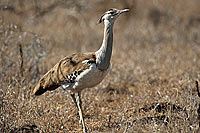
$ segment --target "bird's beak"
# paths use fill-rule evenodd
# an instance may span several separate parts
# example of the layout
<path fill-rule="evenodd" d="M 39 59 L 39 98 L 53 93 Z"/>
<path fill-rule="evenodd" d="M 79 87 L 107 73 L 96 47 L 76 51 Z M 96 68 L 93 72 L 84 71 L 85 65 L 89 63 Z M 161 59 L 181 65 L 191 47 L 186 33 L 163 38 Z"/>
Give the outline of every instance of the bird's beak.
<path fill-rule="evenodd" d="M 126 12 L 130 11 L 128 10 L 130 9 L 122 9 L 124 10 L 120 10 L 120 14 Z"/>

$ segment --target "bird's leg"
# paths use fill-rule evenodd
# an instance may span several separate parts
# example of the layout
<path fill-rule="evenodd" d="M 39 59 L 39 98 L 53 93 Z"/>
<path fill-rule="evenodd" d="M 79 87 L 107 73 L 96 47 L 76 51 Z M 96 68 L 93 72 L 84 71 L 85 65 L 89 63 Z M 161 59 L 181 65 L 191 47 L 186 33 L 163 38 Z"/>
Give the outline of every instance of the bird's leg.
<path fill-rule="evenodd" d="M 81 93 L 78 93 L 78 98 L 77 99 L 75 98 L 75 94 L 74 93 L 71 94 L 72 98 L 75 104 L 76 104 L 76 106 L 78 109 L 79 110 L 78 103 L 79 103 L 80 106 L 80 108 L 82 110 L 82 100 L 81 100 Z M 80 121 L 79 122 L 80 124 L 82 124 L 82 120 L 80 116 Z M 83 119 L 84 119 L 84 116 L 83 116 Z M 79 98 L 79 99 L 78 99 Z"/>
<path fill-rule="evenodd" d="M 82 111 L 82 106 L 81 93 L 79 91 L 78 93 L 79 102 L 80 106 L 80 107 Z"/>
<path fill-rule="evenodd" d="M 84 119 L 82 109 L 82 105 L 81 96 L 81 92 L 78 92 L 77 102 L 77 106 L 79 111 L 80 120 L 82 124 L 83 132 L 86 133 L 87 132 L 87 128 L 86 128 Z"/>
<path fill-rule="evenodd" d="M 77 102 L 75 97 L 75 93 L 71 93 L 71 95 L 72 99 L 78 109 L 78 107 Z"/>
<path fill-rule="evenodd" d="M 72 92 L 71 96 L 75 104 L 78 109 L 79 113 L 80 121 L 82 125 L 83 131 L 85 133 L 87 132 L 87 128 L 86 128 L 83 115 L 82 110 L 82 105 L 81 96 L 80 92 L 78 92 L 78 96 L 79 97 L 75 98 L 75 94 L 73 93 Z"/>

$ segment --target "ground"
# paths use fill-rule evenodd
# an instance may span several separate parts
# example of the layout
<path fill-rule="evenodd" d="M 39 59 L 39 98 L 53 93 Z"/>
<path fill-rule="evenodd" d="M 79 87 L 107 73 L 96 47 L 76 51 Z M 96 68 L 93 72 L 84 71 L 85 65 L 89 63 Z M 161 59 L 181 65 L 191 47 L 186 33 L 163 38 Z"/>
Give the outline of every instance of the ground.
<path fill-rule="evenodd" d="M 200 84 L 200 15 L 199 0 L 181 0 L 173 1 L 151 0 L 147 1 L 143 0 L 113 0 L 109 1 L 103 0 L 92 1 L 88 0 L 84 0 L 80 2 L 69 0 L 62 1 L 58 0 L 44 1 L 36 0 L 31 2 L 24 0 L 2 0 L 0 3 L 0 112 L 0 124 L 1 132 L 81 132 L 82 130 L 79 120 L 78 112 L 70 96 L 70 93 L 59 88 L 53 92 L 48 92 L 41 96 L 35 97 L 31 95 L 32 90 L 41 76 L 45 73 L 62 58 L 73 53 L 95 51 L 100 47 L 103 35 L 103 25 L 95 23 L 105 11 L 112 7 L 121 9 L 126 8 L 130 8 L 130 12 L 119 17 L 114 26 L 114 41 L 111 70 L 102 83 L 95 87 L 83 90 L 82 94 L 83 106 L 83 110 L 85 114 L 85 121 L 88 128 L 89 132 L 197 132 L 199 127 L 200 113 L 200 103 L 197 91 L 197 84 Z"/>

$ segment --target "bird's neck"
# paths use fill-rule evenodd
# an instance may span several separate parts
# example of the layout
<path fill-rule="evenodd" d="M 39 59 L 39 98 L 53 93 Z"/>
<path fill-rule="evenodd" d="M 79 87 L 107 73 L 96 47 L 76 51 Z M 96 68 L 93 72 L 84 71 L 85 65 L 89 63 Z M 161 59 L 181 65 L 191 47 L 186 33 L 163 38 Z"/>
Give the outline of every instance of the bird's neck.
<path fill-rule="evenodd" d="M 104 21 L 104 35 L 102 44 L 100 48 L 96 53 L 97 57 L 97 67 L 101 70 L 107 70 L 109 68 L 111 56 L 112 54 L 113 36 L 113 23 L 112 23 L 108 21 Z"/>

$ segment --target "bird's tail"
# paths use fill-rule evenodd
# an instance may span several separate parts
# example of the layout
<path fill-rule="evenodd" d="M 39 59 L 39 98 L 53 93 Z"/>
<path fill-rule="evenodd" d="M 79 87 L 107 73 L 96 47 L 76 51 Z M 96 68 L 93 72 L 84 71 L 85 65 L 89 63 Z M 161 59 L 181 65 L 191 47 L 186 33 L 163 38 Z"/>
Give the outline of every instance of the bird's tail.
<path fill-rule="evenodd" d="M 40 83 L 40 81 L 36 86 L 33 91 L 33 95 L 41 95 L 47 91 L 48 90 L 44 88 Z"/>
<path fill-rule="evenodd" d="M 39 80 L 37 84 L 33 90 L 33 95 L 37 95 L 35 96 L 41 95 L 47 91 L 49 91 L 54 90 L 60 86 L 58 83 L 59 82 L 53 82 L 55 81 L 55 77 L 54 74 L 52 74 L 53 69 L 50 70 Z"/>
<path fill-rule="evenodd" d="M 69 75 L 67 74 L 70 73 L 68 69 L 65 68 L 70 67 L 69 63 L 65 63 L 68 62 L 69 58 L 65 58 L 63 59 L 52 68 L 41 78 L 36 86 L 33 91 L 33 95 L 41 95 L 47 91 L 49 91 L 54 90 L 60 86 L 61 86 L 61 84 L 65 82 L 67 78 L 66 77 L 65 75 Z"/>

